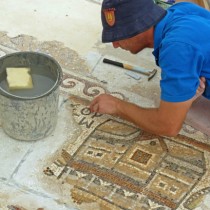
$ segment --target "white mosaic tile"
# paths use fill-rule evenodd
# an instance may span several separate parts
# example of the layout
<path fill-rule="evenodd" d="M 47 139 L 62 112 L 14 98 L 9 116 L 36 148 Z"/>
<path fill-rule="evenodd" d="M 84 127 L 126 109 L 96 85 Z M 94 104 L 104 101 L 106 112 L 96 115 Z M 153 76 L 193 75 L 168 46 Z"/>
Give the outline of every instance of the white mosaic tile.
<path fill-rule="evenodd" d="M 1 191 L 0 198 L 0 209 L 3 210 L 26 209 L 35 210 L 39 209 L 50 210 L 75 210 L 77 209 L 73 207 L 69 207 L 64 204 L 60 204 L 55 200 L 51 199 L 53 198 L 45 197 L 41 196 L 37 194 L 37 195 L 28 191 L 21 190 L 16 187 L 9 185 L 0 182 L 0 187 Z"/>
<path fill-rule="evenodd" d="M 199 206 L 200 207 L 198 207 L 194 210 L 210 210 L 210 194 L 207 194 L 204 199 Z"/>
<path fill-rule="evenodd" d="M 30 149 L 33 145 L 33 142 L 25 142 L 19 141 L 12 139 L 5 134 L 2 129 L 1 127 L 0 129 L 0 159 L 2 160 L 0 166 L 0 178 L 3 179 L 10 179 L 10 178 L 17 168 L 28 154 L 28 153 Z"/>

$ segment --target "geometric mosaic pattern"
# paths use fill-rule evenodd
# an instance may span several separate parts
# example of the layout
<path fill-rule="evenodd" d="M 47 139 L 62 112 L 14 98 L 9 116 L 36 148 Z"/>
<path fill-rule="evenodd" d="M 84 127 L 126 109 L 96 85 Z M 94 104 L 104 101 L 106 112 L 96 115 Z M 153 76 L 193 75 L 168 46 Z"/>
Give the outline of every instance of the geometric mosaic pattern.
<path fill-rule="evenodd" d="M 209 169 L 205 157 L 210 151 L 210 145 L 199 141 L 181 134 L 174 138 L 163 137 L 150 134 L 143 131 L 131 124 L 120 119 L 105 115 L 90 113 L 88 106 L 89 103 L 87 99 L 76 96 L 71 96 L 66 104 L 73 113 L 75 119 L 82 129 L 82 133 L 74 143 L 63 149 L 58 159 L 43 172 L 48 175 L 55 176 L 63 182 L 70 184 L 73 188 L 71 192 L 71 196 L 77 204 L 97 202 L 101 209 L 119 210 L 159 209 L 157 210 L 176 209 L 192 209 L 200 202 L 203 195 L 209 193 L 210 183 L 205 183 L 206 187 L 197 192 L 193 193 L 197 188 Z M 91 86 L 93 89 L 93 84 L 84 85 L 83 95 L 90 96 L 86 88 Z M 67 74 L 64 78 L 64 84 L 67 77 L 70 83 L 71 75 Z M 96 89 L 100 87 L 95 86 Z M 68 87 L 61 85 L 63 87 Z"/>

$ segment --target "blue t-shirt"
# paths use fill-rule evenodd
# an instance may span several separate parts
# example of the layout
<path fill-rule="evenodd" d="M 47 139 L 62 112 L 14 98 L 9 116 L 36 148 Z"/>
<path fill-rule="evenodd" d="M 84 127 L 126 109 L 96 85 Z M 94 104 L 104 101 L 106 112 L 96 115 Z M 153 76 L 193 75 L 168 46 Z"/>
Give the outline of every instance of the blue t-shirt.
<path fill-rule="evenodd" d="M 206 89 L 203 95 L 210 100 L 210 12 L 207 10 L 192 3 L 182 2 L 174 5 L 169 8 L 165 17 L 155 26 L 154 37 L 154 49 L 153 53 L 156 59 L 156 63 L 161 67 L 161 79 L 160 83 L 161 91 L 161 99 L 170 102 L 180 102 L 188 100 L 194 96 L 199 85 L 199 78 L 203 76 L 206 78 Z"/>

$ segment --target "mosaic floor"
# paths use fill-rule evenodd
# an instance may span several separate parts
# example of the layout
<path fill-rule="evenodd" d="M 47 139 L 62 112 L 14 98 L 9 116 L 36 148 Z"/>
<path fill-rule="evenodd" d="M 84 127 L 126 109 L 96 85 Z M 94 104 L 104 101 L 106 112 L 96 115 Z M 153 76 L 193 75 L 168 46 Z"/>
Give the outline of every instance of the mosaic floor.
<path fill-rule="evenodd" d="M 82 68 L 84 73 L 88 71 L 84 61 L 73 51 L 66 48 L 60 43 L 56 42 L 46 42 L 42 43 L 29 36 L 20 36 L 13 38 L 9 38 L 6 33 L 0 33 L 0 56 L 13 51 L 19 51 L 32 50 L 50 54 L 60 63 L 63 69 L 63 81 L 60 88 L 62 98 L 66 98 L 61 103 L 63 107 L 72 114 L 81 131 L 77 138 L 67 144 L 54 155 L 50 164 L 43 168 L 43 173 L 46 178 L 59 183 L 64 186 L 70 185 L 69 198 L 73 200 L 76 208 L 83 210 L 93 209 L 110 210 L 193 210 L 200 205 L 200 209 L 206 210 L 210 209 L 209 205 L 210 185 L 210 138 L 189 126 L 184 125 L 182 130 L 178 136 L 174 138 L 170 138 L 152 135 L 141 130 L 127 122 L 110 116 L 90 113 L 88 106 L 90 101 L 94 97 L 101 93 L 109 93 L 120 98 L 127 99 L 127 95 L 117 92 L 110 92 L 101 84 L 90 78 L 80 75 Z M 8 210 L 22 210 L 25 208 L 17 207 L 8 204 Z"/>
<path fill-rule="evenodd" d="M 92 95 L 87 91 L 91 87 L 97 94 L 98 86 L 93 87 L 91 84 L 83 80 L 84 88 L 82 94 L 84 95 L 70 97 L 66 105 L 73 114 L 77 123 L 81 126 L 82 130 L 81 134 L 73 143 L 63 149 L 59 158 L 50 166 L 46 168 L 45 174 L 49 176 L 54 176 L 62 182 L 67 183 L 72 186 L 71 195 L 75 202 L 82 205 L 81 209 L 85 209 L 85 203 L 97 202 L 101 209 L 111 210 L 130 209 L 134 210 L 145 209 L 156 209 L 160 210 L 171 209 L 194 209 L 206 195 L 210 193 L 210 184 L 209 180 L 210 170 L 209 166 L 210 138 L 200 141 L 199 137 L 195 139 L 196 134 L 195 130 L 189 128 L 185 125 L 181 134 L 174 138 L 169 138 L 152 135 L 143 131 L 128 123 L 113 117 L 89 113 L 87 97 Z M 65 74 L 62 88 L 76 88 L 76 82 L 82 82 L 71 75 Z M 123 97 L 120 93 L 118 97 Z"/>

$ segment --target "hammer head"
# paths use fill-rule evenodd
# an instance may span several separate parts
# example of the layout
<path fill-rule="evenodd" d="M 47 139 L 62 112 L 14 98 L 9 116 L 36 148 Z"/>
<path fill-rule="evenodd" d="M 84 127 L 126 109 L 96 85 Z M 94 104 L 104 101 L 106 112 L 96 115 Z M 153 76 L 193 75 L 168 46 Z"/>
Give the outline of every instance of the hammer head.
<path fill-rule="evenodd" d="M 157 69 L 153 69 L 153 71 L 151 71 L 148 77 L 148 81 L 152 79 L 155 75 L 157 73 Z"/>

